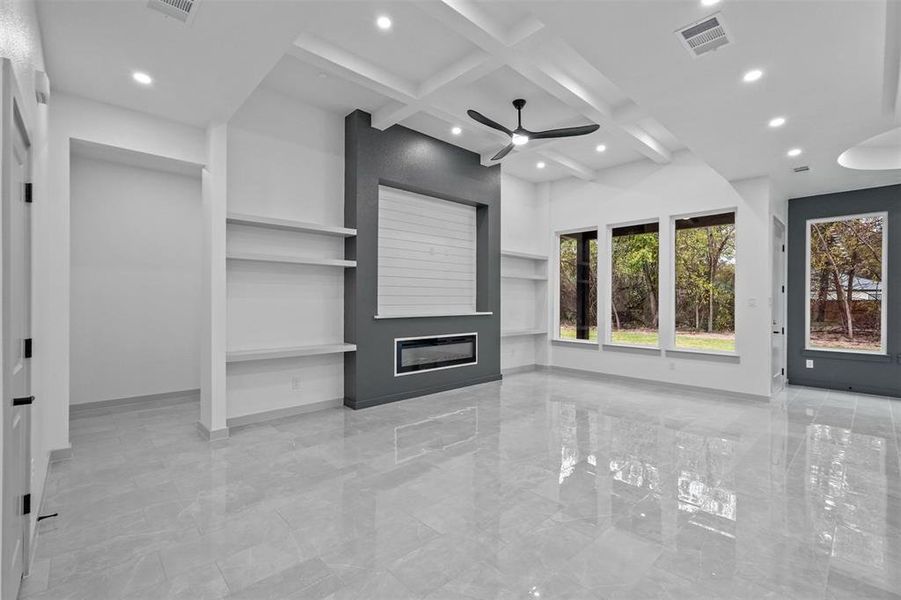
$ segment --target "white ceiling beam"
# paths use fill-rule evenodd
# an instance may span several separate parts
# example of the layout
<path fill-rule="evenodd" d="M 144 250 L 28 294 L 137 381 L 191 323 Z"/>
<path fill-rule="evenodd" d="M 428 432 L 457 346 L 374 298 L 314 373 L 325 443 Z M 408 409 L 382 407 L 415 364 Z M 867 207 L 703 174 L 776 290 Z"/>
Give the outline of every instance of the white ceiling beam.
<path fill-rule="evenodd" d="M 466 85 L 475 81 L 498 68 L 501 64 L 490 55 L 480 50 L 467 56 L 434 75 L 420 85 L 414 100 L 406 103 L 388 105 L 374 112 L 372 120 L 372 126 L 378 129 L 383 130 L 423 110 L 431 104 L 436 96 L 449 86 L 456 85 Z"/>
<path fill-rule="evenodd" d="M 408 103 L 416 100 L 416 86 L 410 82 L 310 34 L 302 34 L 294 42 L 287 53 L 327 72 L 343 77 L 368 89 L 386 96 L 397 102 Z"/>
<path fill-rule="evenodd" d="M 439 2 L 423 3 L 425 9 L 440 21 L 484 50 L 494 55 L 521 75 L 607 130 L 618 131 L 635 150 L 659 164 L 671 161 L 671 155 L 665 147 L 645 132 L 634 127 L 622 128 L 613 117 L 611 107 L 550 62 L 546 57 L 537 56 L 518 47 L 513 49 L 509 43 L 512 38 L 495 26 L 471 0 L 443 0 Z M 518 29 L 531 32 L 525 39 L 516 38 L 519 45 L 532 41 L 543 28 L 527 22 Z"/>
<path fill-rule="evenodd" d="M 547 161 L 553 162 L 574 176 L 587 181 L 593 181 L 596 177 L 596 172 L 584 165 L 552 149 L 539 148 L 536 153 Z"/>

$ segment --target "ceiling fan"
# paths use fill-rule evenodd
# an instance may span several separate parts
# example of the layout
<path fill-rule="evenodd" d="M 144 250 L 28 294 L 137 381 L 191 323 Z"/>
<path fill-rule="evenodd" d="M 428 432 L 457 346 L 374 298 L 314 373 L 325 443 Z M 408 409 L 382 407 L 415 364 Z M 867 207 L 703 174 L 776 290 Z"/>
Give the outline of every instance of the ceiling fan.
<path fill-rule="evenodd" d="M 504 126 L 474 110 L 468 110 L 467 114 L 477 122 L 502 132 L 510 136 L 510 143 L 490 159 L 494 161 L 503 159 L 514 147 L 526 144 L 531 140 L 579 136 L 589 134 L 599 129 L 599 124 L 594 124 L 533 132 L 526 129 L 522 126 L 522 117 L 521 112 L 526 103 L 525 99 L 515 99 L 512 103 L 517 112 L 517 128 L 512 131 Z"/>

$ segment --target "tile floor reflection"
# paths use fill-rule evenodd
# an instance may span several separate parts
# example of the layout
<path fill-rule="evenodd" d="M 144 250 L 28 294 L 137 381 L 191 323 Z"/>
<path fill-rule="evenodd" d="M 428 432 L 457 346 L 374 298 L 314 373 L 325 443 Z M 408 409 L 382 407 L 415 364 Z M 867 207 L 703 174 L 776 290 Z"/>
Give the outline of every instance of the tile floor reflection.
<path fill-rule="evenodd" d="M 628 384 L 537 371 L 508 377 L 502 381 L 356 412 L 336 409 L 244 428 L 225 441 L 206 444 L 195 435 L 196 405 L 82 416 L 72 420 L 73 458 L 52 465 L 44 511 L 60 514 L 41 523 L 34 566 L 22 592 L 25 598 L 84 599 L 242 598 L 247 599 L 487 599 L 744 598 L 837 599 L 901 598 L 901 479 L 899 473 L 900 400 L 791 387 L 767 404 L 649 385 Z"/>

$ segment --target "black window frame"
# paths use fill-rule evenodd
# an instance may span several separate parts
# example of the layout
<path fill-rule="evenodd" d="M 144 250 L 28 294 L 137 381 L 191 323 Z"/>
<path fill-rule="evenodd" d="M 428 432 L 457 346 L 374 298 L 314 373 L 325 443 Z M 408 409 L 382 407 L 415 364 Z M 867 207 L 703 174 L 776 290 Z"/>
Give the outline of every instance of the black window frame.
<path fill-rule="evenodd" d="M 584 342 L 590 341 L 591 319 L 591 308 L 589 299 L 591 290 L 590 278 L 591 270 L 591 256 L 590 245 L 592 240 L 598 242 L 598 229 L 559 233 L 557 242 L 558 256 L 558 270 L 560 261 L 559 252 L 561 242 L 567 238 L 575 238 L 576 244 L 576 340 Z M 558 289 L 558 318 L 559 320 L 562 303 L 561 295 L 562 291 Z M 566 339 L 560 337 L 560 323 L 558 323 L 556 335 L 557 339 Z M 598 327 L 598 315 L 594 314 L 594 327 Z M 598 268 L 595 264 L 596 275 Z M 600 338 L 600 331 L 597 336 Z"/>

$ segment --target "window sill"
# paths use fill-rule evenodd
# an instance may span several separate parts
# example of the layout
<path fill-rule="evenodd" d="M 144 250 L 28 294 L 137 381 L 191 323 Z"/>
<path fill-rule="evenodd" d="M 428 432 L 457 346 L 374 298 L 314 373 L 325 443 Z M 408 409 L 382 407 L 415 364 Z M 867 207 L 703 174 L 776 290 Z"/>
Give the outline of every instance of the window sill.
<path fill-rule="evenodd" d="M 670 348 L 666 350 L 666 355 L 675 358 L 681 358 L 699 360 L 710 360 L 715 362 L 740 363 L 740 355 L 733 352 L 725 352 Z"/>
<path fill-rule="evenodd" d="M 804 357 L 826 359 L 851 360 L 871 362 L 890 363 L 893 361 L 893 356 L 889 354 L 865 352 L 858 352 L 837 350 L 819 349 L 803 348 L 801 354 Z"/>
<path fill-rule="evenodd" d="M 565 339 L 555 338 L 551 340 L 552 344 L 559 345 L 563 345 L 596 349 L 600 348 L 599 347 L 599 343 L 595 341 L 583 340 Z"/>
<path fill-rule="evenodd" d="M 609 351 L 638 354 L 660 356 L 662 352 L 659 347 L 654 347 L 622 344 L 610 343 L 606 343 L 602 345 L 603 351 Z"/>

